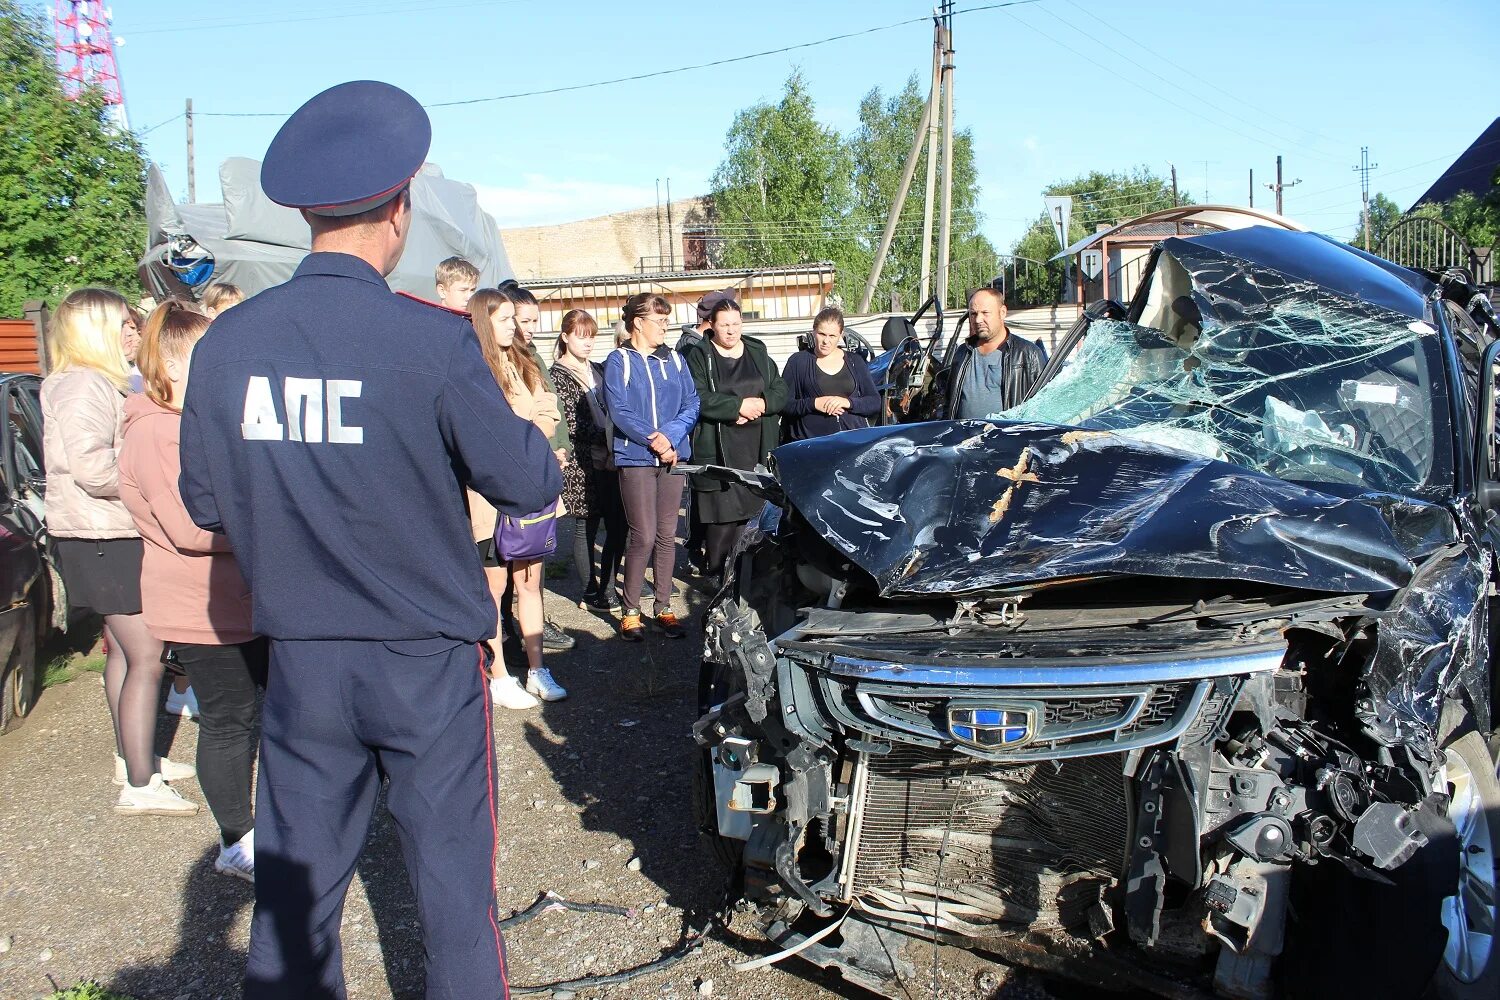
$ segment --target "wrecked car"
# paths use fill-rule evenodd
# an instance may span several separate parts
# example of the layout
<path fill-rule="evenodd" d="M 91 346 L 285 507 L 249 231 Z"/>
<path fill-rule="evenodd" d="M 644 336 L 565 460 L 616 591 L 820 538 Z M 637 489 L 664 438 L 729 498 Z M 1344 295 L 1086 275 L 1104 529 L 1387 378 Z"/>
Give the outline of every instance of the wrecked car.
<path fill-rule="evenodd" d="M 1495 947 L 1500 790 L 1491 753 L 1493 585 L 1500 470 L 1496 457 L 1496 331 L 1487 303 L 1460 275 L 1422 276 L 1313 234 L 1257 228 L 1163 241 L 1129 307 L 1075 327 L 1030 401 L 993 419 L 875 427 L 787 445 L 774 452 L 772 474 L 734 473 L 767 497 L 706 614 L 697 740 L 699 825 L 772 942 L 876 992 L 902 997 L 924 956 L 951 947 L 1101 987 L 1170 996 L 1500 997 L 1500 950 Z"/>

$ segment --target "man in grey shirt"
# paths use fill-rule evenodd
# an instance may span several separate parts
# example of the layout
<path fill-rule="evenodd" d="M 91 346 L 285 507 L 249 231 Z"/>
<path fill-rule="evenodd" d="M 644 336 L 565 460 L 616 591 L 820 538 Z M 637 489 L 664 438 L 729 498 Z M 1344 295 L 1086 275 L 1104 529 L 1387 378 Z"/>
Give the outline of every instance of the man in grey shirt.
<path fill-rule="evenodd" d="M 987 417 L 1023 402 L 1035 386 L 1044 365 L 1044 355 L 1038 345 L 1021 337 L 1012 337 L 1004 323 L 1006 310 L 1002 296 L 994 289 L 982 288 L 972 294 L 969 304 L 970 337 L 955 353 L 950 384 L 948 414 L 955 419 Z"/>

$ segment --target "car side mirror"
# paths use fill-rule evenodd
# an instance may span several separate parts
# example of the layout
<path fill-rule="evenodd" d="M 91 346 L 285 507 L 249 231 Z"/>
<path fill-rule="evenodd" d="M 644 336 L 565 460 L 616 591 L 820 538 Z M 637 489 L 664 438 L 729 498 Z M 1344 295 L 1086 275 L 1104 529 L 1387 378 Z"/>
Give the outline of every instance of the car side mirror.
<path fill-rule="evenodd" d="M 1474 470 L 1477 500 L 1482 509 L 1500 512 L 1500 445 L 1496 440 L 1497 424 L 1497 380 L 1500 376 L 1500 341 L 1495 341 L 1486 348 L 1480 369 L 1480 390 L 1478 396 L 1478 415 L 1475 434 Z"/>

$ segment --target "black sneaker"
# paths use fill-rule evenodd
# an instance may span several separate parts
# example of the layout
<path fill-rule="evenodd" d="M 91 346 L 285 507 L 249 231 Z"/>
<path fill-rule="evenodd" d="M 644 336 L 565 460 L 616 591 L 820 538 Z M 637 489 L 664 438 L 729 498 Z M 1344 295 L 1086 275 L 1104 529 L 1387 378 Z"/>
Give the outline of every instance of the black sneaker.
<path fill-rule="evenodd" d="M 563 631 L 560 626 L 550 620 L 544 622 L 542 634 L 542 644 L 544 651 L 559 652 L 571 650 L 576 644 L 576 640 Z"/>
<path fill-rule="evenodd" d="M 598 599 L 599 593 L 597 586 L 592 586 L 585 589 L 581 595 L 577 605 L 581 609 L 587 610 L 593 606 L 593 602 Z"/>
<path fill-rule="evenodd" d="M 596 594 L 587 601 L 589 609 L 619 615 L 622 609 L 622 603 L 615 594 Z"/>

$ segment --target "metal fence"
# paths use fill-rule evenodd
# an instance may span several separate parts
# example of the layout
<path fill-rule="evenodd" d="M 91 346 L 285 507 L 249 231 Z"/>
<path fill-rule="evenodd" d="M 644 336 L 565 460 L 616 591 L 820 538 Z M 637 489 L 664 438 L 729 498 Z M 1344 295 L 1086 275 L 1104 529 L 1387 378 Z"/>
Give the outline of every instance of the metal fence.
<path fill-rule="evenodd" d="M 650 274 L 570 278 L 554 282 L 535 282 L 530 286 L 541 304 L 544 329 L 557 330 L 563 314 L 576 307 L 588 311 L 602 327 L 620 319 L 623 305 L 630 296 L 648 291 L 662 295 L 672 307 L 673 324 L 696 323 L 696 303 L 707 291 L 726 289 L 734 293 L 747 320 L 810 320 L 828 301 L 834 290 L 835 270 L 831 262 L 804 266 L 742 270 L 675 271 Z"/>

